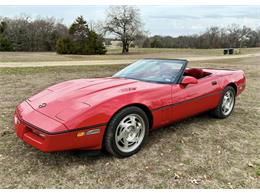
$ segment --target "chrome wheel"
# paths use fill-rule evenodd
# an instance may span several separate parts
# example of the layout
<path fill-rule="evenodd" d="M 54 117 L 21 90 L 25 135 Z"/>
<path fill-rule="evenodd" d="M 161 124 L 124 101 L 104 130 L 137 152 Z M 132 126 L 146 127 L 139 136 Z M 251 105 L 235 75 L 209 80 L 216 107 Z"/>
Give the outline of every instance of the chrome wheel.
<path fill-rule="evenodd" d="M 223 98 L 222 106 L 221 107 L 222 112 L 225 116 L 228 115 L 229 115 L 233 108 L 234 104 L 234 95 L 230 90 L 226 92 Z"/>
<path fill-rule="evenodd" d="M 145 136 L 145 127 L 146 129 L 145 123 L 142 117 L 137 114 L 130 114 L 123 118 L 119 123 L 116 129 L 115 138 L 115 142 L 118 149 L 123 152 L 128 153 L 134 151 L 142 142 Z"/>

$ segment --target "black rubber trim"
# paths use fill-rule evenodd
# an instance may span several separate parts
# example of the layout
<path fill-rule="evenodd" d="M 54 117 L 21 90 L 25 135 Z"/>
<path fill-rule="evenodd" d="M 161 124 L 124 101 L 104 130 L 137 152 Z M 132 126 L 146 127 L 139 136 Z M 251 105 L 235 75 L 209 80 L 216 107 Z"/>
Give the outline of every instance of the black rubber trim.
<path fill-rule="evenodd" d="M 204 95 L 197 97 L 187 100 L 180 102 L 176 102 L 178 103 L 171 104 L 157 108 L 152 110 L 152 112 L 153 112 L 169 108 L 175 106 L 179 105 L 180 104 L 187 103 L 185 102 L 190 102 L 200 99 L 208 97 L 215 95 L 220 94 L 223 92 L 221 91 L 217 91 L 219 92 L 215 92 L 210 94 Z"/>
<path fill-rule="evenodd" d="M 184 63 L 182 67 L 178 76 L 174 81 L 172 79 L 172 83 L 176 83 L 177 84 L 181 83 L 185 70 L 187 66 L 188 62 L 187 60 L 184 60 Z"/>
<path fill-rule="evenodd" d="M 92 125 L 93 126 L 88 126 L 79 128 L 66 130 L 59 132 L 49 132 L 38 127 L 22 119 L 17 115 L 20 121 L 25 124 L 44 133 L 50 135 L 54 135 L 67 133 L 77 131 L 88 129 L 97 128 L 97 127 L 106 126 L 107 124 L 107 123 Z"/>

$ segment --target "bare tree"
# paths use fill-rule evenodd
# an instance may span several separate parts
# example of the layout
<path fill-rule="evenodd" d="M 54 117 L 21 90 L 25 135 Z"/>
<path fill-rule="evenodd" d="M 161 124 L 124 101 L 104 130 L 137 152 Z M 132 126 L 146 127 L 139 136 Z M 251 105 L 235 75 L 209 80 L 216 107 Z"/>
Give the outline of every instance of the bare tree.
<path fill-rule="evenodd" d="M 122 6 L 110 6 L 107 12 L 107 20 L 106 20 L 104 28 L 106 32 L 109 32 L 115 35 L 116 35 L 116 37 L 122 41 L 122 53 L 128 53 L 130 44 L 141 31 L 142 22 L 141 21 L 139 11 L 136 7 L 124 5 L 120 5 Z"/>
<path fill-rule="evenodd" d="M 97 34 L 98 34 L 103 37 L 104 37 L 106 33 L 104 27 L 105 26 L 104 21 L 99 20 L 93 21 L 95 20 L 90 20 L 89 22 L 88 20 L 89 28 L 92 32 L 93 31 L 97 32 Z"/>
<path fill-rule="evenodd" d="M 240 43 L 239 46 L 240 48 L 243 47 L 243 43 L 244 44 L 250 40 L 250 35 L 252 34 L 252 30 L 249 28 L 245 26 L 244 25 L 242 29 L 240 29 L 240 34 L 239 39 L 238 39 Z"/>

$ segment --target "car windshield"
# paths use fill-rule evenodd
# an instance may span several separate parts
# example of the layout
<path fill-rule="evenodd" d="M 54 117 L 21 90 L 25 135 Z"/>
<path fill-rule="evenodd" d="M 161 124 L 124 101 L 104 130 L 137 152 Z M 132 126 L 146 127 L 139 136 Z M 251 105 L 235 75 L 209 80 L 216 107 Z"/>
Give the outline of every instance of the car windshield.
<path fill-rule="evenodd" d="M 139 60 L 130 65 L 113 75 L 113 77 L 126 78 L 144 81 L 154 82 L 165 83 L 169 83 L 176 82 L 178 79 L 183 69 L 186 64 L 186 61 L 182 60 L 178 60 L 158 59 L 142 59 L 144 60 Z"/>

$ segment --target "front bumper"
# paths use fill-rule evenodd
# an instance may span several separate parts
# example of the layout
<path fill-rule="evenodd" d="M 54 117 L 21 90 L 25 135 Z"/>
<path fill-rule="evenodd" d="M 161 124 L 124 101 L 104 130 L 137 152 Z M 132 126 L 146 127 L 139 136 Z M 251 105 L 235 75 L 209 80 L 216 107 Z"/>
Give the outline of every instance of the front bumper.
<path fill-rule="evenodd" d="M 96 150 L 101 149 L 103 136 L 106 127 L 105 125 L 92 128 L 81 128 L 77 130 L 72 130 L 56 131 L 59 133 L 55 133 L 55 130 L 62 128 L 65 129 L 64 125 L 34 110 L 27 102 L 24 102 L 17 107 L 14 118 L 16 134 L 18 137 L 28 144 L 44 152 L 60 151 L 76 149 L 81 149 Z M 99 129 L 98 133 L 94 134 L 88 134 L 87 132 L 91 131 Z M 77 136 L 82 135 L 84 136 Z"/>

